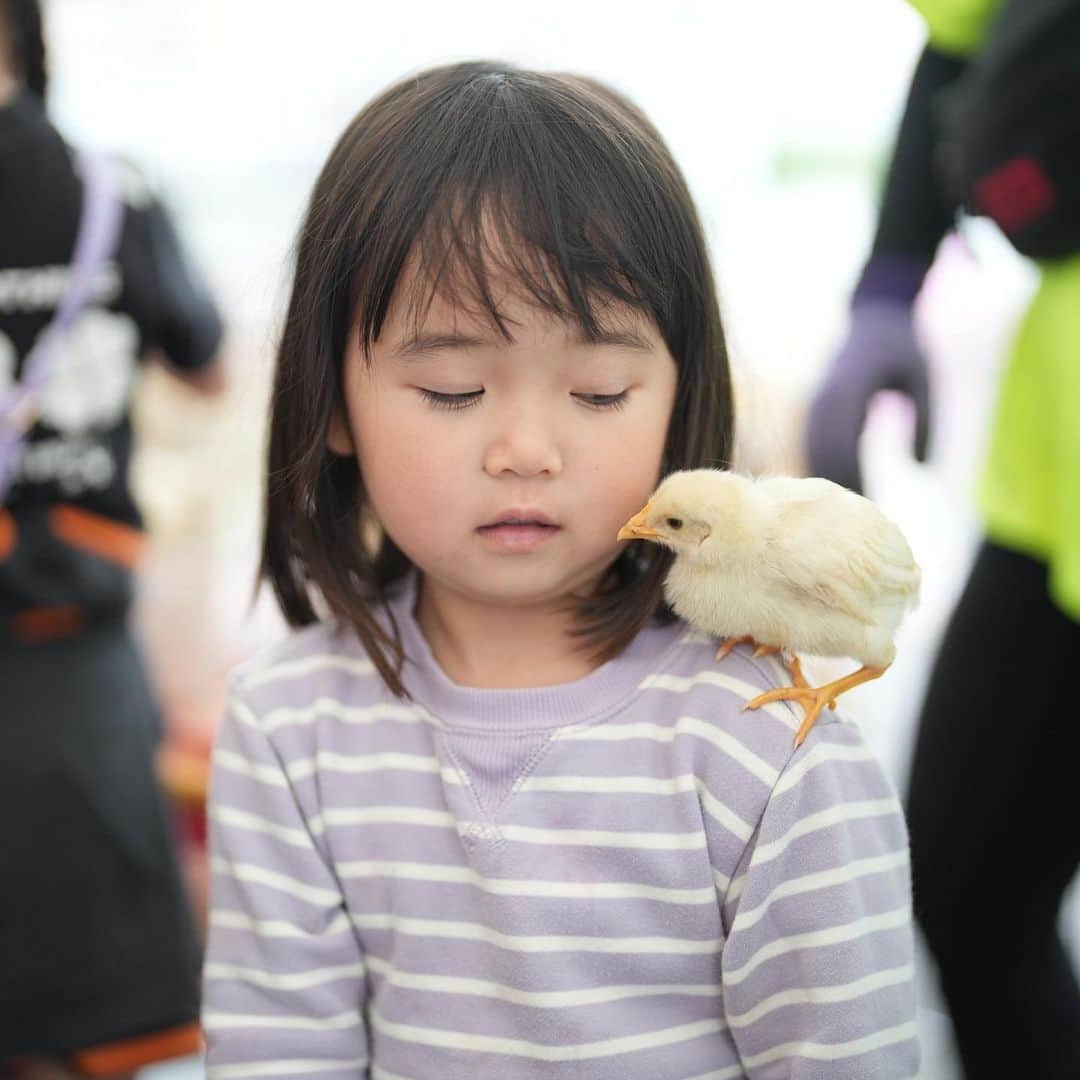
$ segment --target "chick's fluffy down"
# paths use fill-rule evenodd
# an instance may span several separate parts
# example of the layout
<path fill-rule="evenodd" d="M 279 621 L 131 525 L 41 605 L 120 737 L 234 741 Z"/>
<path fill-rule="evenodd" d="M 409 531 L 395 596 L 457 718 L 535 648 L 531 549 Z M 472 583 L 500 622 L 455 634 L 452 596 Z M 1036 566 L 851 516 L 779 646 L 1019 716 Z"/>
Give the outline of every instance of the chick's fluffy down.
<path fill-rule="evenodd" d="M 707 543 L 717 548 L 706 561 L 676 559 L 666 583 L 667 599 L 676 612 L 701 629 L 725 637 L 749 634 L 761 643 L 816 655 L 853 657 L 870 666 L 886 668 L 895 656 L 893 638 L 905 612 L 916 604 L 921 574 L 902 533 L 872 502 L 824 479 L 773 477 L 750 482 L 742 497 L 746 524 L 718 523 Z"/>

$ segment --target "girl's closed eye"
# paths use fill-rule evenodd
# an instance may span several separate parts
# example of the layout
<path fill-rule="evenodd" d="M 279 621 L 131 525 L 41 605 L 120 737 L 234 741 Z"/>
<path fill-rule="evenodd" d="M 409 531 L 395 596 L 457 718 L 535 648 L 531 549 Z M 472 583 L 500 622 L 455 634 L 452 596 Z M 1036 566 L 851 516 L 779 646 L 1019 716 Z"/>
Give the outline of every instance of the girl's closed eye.
<path fill-rule="evenodd" d="M 458 393 L 445 393 L 423 388 L 418 388 L 423 398 L 435 407 L 450 410 L 458 410 L 478 403 L 485 391 L 481 390 Z M 629 393 L 628 389 L 612 394 L 584 393 L 572 395 L 586 406 L 593 409 L 620 409 L 625 406 Z"/>
<path fill-rule="evenodd" d="M 611 394 L 602 394 L 590 393 L 574 395 L 584 404 L 593 409 L 621 409 L 625 406 L 629 393 L 629 388 L 617 393 Z"/>
<path fill-rule="evenodd" d="M 437 408 L 455 410 L 467 407 L 478 402 L 484 391 L 480 390 L 461 393 L 445 393 L 423 388 L 418 388 L 423 398 Z"/>

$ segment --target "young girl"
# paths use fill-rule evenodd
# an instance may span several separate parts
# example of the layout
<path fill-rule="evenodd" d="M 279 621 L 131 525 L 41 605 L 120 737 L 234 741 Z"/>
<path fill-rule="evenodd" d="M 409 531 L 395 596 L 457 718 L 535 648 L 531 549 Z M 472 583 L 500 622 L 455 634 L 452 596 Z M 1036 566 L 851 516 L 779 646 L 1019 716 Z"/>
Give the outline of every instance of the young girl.
<path fill-rule="evenodd" d="M 236 673 L 215 756 L 211 811 L 213 888 L 203 1016 L 211 1077 L 312 1076 L 423 1080 L 677 1080 L 758 1077 L 900 1078 L 917 1073 L 907 839 L 895 795 L 853 725 L 831 714 L 794 750 L 795 711 L 782 704 L 743 714 L 740 706 L 783 674 L 741 647 L 717 664 L 715 644 L 674 619 L 661 600 L 668 554 L 615 536 L 667 471 L 726 463 L 734 427 L 724 342 L 703 235 L 684 181 L 654 127 L 625 99 L 589 79 L 474 62 L 431 70 L 394 86 L 362 111 L 338 142 L 316 185 L 304 226 L 274 392 L 263 568 L 297 633 Z"/>

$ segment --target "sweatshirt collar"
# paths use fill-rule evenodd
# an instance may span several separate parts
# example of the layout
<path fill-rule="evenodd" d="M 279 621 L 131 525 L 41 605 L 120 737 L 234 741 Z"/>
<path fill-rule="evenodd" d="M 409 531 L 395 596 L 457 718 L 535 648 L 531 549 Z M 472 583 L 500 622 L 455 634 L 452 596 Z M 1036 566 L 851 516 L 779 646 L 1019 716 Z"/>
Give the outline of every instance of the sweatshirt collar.
<path fill-rule="evenodd" d="M 402 635 L 406 659 L 402 674 L 404 684 L 411 696 L 449 726 L 511 732 L 544 730 L 600 719 L 622 708 L 638 692 L 645 677 L 664 665 L 670 653 L 675 651 L 687 627 L 678 621 L 666 626 L 649 623 L 616 658 L 610 659 L 579 680 L 554 685 L 516 689 L 467 687 L 450 680 L 435 658 L 414 614 L 419 584 L 419 571 L 412 569 L 387 602 Z"/>

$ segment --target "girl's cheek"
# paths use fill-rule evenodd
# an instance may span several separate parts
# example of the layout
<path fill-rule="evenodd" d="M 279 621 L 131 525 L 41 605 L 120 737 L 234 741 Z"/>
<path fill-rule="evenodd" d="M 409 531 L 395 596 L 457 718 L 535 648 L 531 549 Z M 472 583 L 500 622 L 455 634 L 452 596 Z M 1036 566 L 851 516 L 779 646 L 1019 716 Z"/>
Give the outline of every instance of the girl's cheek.
<path fill-rule="evenodd" d="M 384 478 L 387 494 L 398 502 L 406 500 L 427 508 L 429 513 L 440 514 L 461 503 L 463 478 L 467 474 L 456 448 L 444 439 L 433 445 L 430 433 L 425 437 L 419 431 L 415 437 L 398 444 L 390 469 Z"/>
<path fill-rule="evenodd" d="M 653 488 L 652 459 L 649 454 L 627 454 L 625 439 L 616 445 L 593 447 L 591 452 L 592 464 L 585 481 L 586 489 L 581 495 L 582 504 L 594 507 L 597 518 L 596 525 L 606 535 L 609 531 L 613 540 L 620 526 L 631 516 L 642 508 Z"/>

